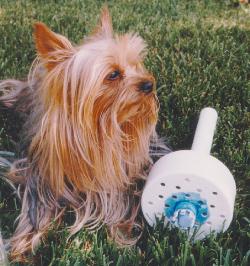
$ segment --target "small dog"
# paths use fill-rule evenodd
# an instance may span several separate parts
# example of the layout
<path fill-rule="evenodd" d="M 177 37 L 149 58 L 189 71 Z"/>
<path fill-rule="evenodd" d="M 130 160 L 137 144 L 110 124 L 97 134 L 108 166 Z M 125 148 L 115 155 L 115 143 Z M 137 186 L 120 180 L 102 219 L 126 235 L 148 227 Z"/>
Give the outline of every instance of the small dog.
<path fill-rule="evenodd" d="M 25 130 L 27 152 L 26 158 L 15 163 L 15 168 L 8 173 L 9 179 L 22 185 L 22 207 L 16 231 L 10 240 L 11 256 L 14 261 L 24 261 L 31 250 L 34 250 L 53 222 L 60 223 L 67 209 L 74 210 L 75 220 L 69 229 L 72 235 L 84 227 L 93 229 L 105 224 L 109 230 L 110 236 L 121 245 L 134 244 L 138 239 L 130 234 L 135 225 L 140 199 L 140 189 L 137 182 L 146 178 L 146 171 L 152 163 L 150 146 L 164 148 L 155 131 L 158 114 L 158 102 L 156 94 L 154 77 L 144 68 L 143 61 L 146 54 L 144 40 L 136 34 L 114 35 L 110 16 L 106 6 L 102 9 L 100 22 L 93 34 L 84 40 L 80 46 L 73 46 L 67 38 L 53 32 L 44 23 L 36 23 L 34 27 L 34 38 L 38 56 L 33 64 L 27 81 L 5 80 L 0 83 L 0 90 L 4 92 L 0 100 L 6 106 L 25 113 L 27 118 Z"/>

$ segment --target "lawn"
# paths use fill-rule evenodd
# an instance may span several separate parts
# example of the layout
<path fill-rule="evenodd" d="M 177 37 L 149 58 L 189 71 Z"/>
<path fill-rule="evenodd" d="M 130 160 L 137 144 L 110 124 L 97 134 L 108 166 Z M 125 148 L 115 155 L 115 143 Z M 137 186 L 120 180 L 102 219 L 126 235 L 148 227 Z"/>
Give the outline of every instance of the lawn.
<path fill-rule="evenodd" d="M 161 106 L 158 127 L 159 134 L 166 137 L 168 145 L 174 150 L 190 148 L 200 109 L 206 106 L 214 107 L 219 112 L 219 121 L 213 147 L 211 153 L 225 163 L 233 173 L 237 186 L 237 194 L 233 221 L 228 231 L 217 236 L 210 236 L 206 240 L 193 243 L 187 241 L 186 237 L 176 230 L 164 229 L 161 223 L 154 229 L 146 226 L 142 238 L 135 247 L 123 249 L 119 248 L 107 238 L 105 228 L 93 234 L 83 230 L 67 242 L 67 230 L 51 231 L 47 241 L 42 244 L 34 258 L 34 265 L 191 265 L 250 265 L 250 203 L 249 180 L 250 100 L 250 7 L 239 5 L 237 1 L 221 1 L 141 0 L 125 0 L 115 1 L 107 1 L 113 18 L 114 29 L 121 33 L 129 31 L 138 32 L 147 42 L 149 51 L 145 64 L 154 75 L 157 81 L 158 94 Z M 37 1 L 27 0 L 20 1 L 8 0 L 0 0 L 0 78 L 25 78 L 35 55 L 34 44 L 32 38 L 32 24 L 36 21 L 43 21 L 55 31 L 67 36 L 70 40 L 77 43 L 92 30 L 96 23 L 99 11 L 104 1 L 80 0 Z M 18 154 L 18 135 L 22 122 L 22 117 L 0 107 L 0 149 Z M 3 180 L 0 184 L 0 226 L 3 236 L 8 237 L 14 229 L 14 220 L 19 213 L 20 203 Z"/>

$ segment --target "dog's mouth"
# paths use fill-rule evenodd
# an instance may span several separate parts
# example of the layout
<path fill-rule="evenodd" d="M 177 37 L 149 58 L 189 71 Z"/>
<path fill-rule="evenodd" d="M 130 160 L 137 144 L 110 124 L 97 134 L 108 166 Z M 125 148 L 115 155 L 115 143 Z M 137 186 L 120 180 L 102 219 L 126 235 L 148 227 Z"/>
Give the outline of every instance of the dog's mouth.
<path fill-rule="evenodd" d="M 155 123 L 157 118 L 159 106 L 158 99 L 156 95 L 156 93 L 152 92 L 150 93 L 144 94 L 142 98 L 138 99 L 137 101 L 130 104 L 127 104 L 119 113 L 117 117 L 118 123 L 121 125 L 128 122 L 133 123 L 135 127 L 137 122 L 138 124 L 138 121 L 146 123 Z"/>

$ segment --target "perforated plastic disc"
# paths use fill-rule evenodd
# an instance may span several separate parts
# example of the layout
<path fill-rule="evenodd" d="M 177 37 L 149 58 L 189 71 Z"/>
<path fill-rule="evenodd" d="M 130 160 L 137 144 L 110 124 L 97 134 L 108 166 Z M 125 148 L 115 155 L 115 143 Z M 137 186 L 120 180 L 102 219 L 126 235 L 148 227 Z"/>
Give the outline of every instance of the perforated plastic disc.
<path fill-rule="evenodd" d="M 167 155 L 161 158 L 153 167 L 151 171 L 142 196 L 142 200 L 141 204 L 143 213 L 148 223 L 152 226 L 156 223 L 156 217 L 162 217 L 163 214 L 167 223 L 170 219 L 166 214 L 166 200 L 170 198 L 174 195 L 182 195 L 179 193 L 186 193 L 187 195 L 191 193 L 197 193 L 201 199 L 205 199 L 208 208 L 209 216 L 202 222 L 196 221 L 199 225 L 199 229 L 195 239 L 200 239 L 207 235 L 212 231 L 217 232 L 225 231 L 229 226 L 233 216 L 233 212 L 236 189 L 233 177 L 227 168 L 218 160 L 210 155 L 206 155 L 191 151 L 178 151 Z"/>

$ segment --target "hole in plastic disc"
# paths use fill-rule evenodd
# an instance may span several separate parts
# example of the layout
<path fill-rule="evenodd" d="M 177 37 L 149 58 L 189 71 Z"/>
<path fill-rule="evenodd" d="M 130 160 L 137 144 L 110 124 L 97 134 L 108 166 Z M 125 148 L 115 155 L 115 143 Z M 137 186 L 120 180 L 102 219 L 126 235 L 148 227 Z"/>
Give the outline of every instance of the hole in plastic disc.
<path fill-rule="evenodd" d="M 202 215 L 204 217 L 208 216 L 207 215 L 207 212 L 203 212 Z"/>
<path fill-rule="evenodd" d="M 165 186 L 165 183 L 160 183 L 161 186 Z"/>
<path fill-rule="evenodd" d="M 225 215 L 221 214 L 220 216 L 221 218 L 225 218 Z"/>
<path fill-rule="evenodd" d="M 180 186 L 176 186 L 176 189 L 181 189 L 181 187 Z"/>
<path fill-rule="evenodd" d="M 199 204 L 203 204 L 204 202 L 201 200 L 198 201 Z"/>
<path fill-rule="evenodd" d="M 178 197 L 175 195 L 173 195 L 172 198 L 176 199 Z"/>
<path fill-rule="evenodd" d="M 212 192 L 213 195 L 218 195 L 218 193 L 216 192 Z"/>
<path fill-rule="evenodd" d="M 153 205 L 153 202 L 151 201 L 149 201 L 148 204 Z"/>
<path fill-rule="evenodd" d="M 185 194 L 186 197 L 190 197 L 192 195 L 188 194 Z"/>
<path fill-rule="evenodd" d="M 215 208 L 215 205 L 210 205 L 211 208 Z"/>
<path fill-rule="evenodd" d="M 158 195 L 159 198 L 163 198 L 163 195 Z"/>
<path fill-rule="evenodd" d="M 167 208 L 171 206 L 169 204 L 165 204 L 166 209 Z"/>

